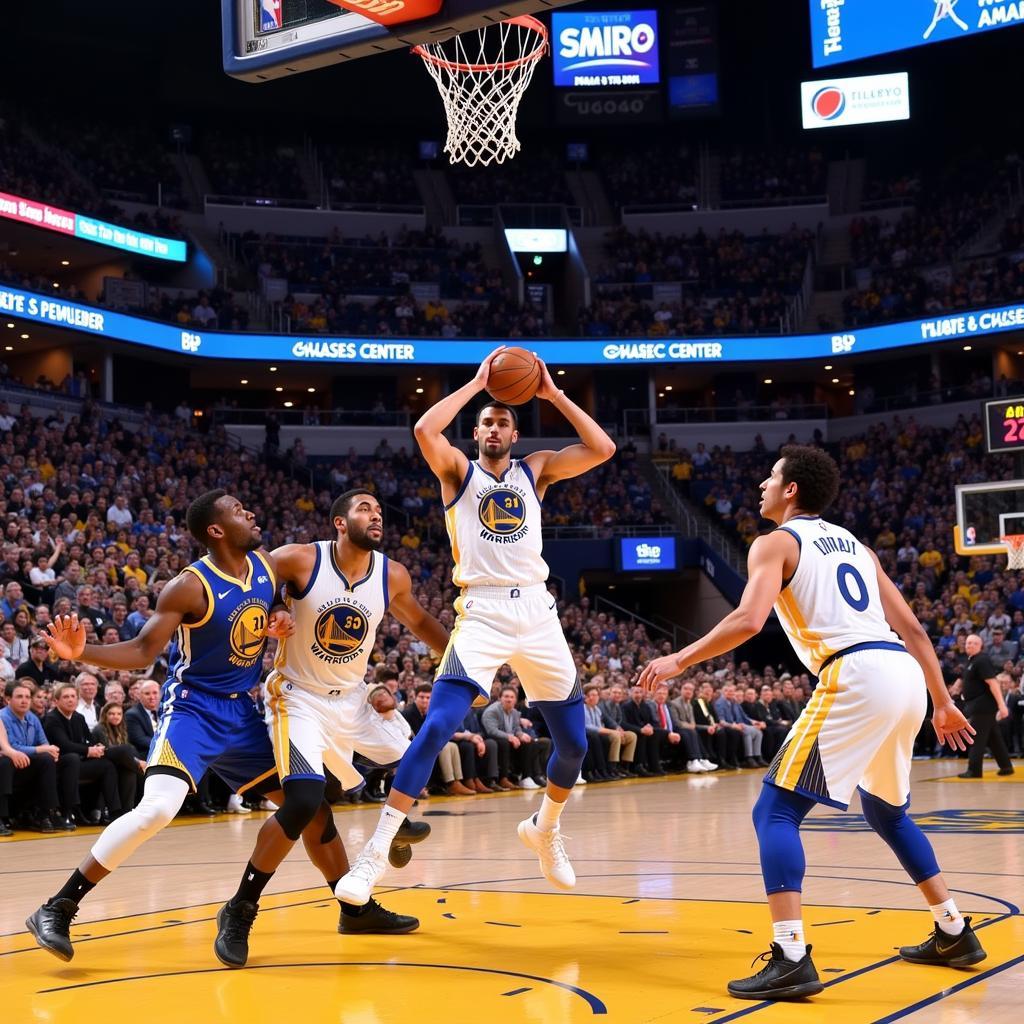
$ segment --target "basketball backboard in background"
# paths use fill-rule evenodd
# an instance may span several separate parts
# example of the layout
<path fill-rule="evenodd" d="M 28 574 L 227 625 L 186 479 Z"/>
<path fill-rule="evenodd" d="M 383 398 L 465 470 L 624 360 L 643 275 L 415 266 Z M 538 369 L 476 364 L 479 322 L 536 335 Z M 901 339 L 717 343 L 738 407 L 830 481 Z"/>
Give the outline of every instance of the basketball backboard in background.
<path fill-rule="evenodd" d="M 221 0 L 223 61 L 226 74 L 255 83 L 294 75 L 310 70 L 423 43 L 440 41 L 470 30 L 516 17 L 569 5 L 578 0 L 512 0 L 506 4 L 490 0 L 339 0 L 352 10 L 328 0 Z"/>
<path fill-rule="evenodd" d="M 1016 480 L 957 485 L 955 489 L 956 521 L 954 528 L 955 551 L 962 556 L 1007 555 L 1007 545 L 999 539 L 1007 535 L 1024 534 L 1024 480 Z"/>

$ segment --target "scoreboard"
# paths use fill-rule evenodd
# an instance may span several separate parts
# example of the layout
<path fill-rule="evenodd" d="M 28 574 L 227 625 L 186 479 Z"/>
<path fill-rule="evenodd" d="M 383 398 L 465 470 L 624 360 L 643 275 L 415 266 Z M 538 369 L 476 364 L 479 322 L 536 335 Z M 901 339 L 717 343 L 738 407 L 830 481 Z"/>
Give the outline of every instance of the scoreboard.
<path fill-rule="evenodd" d="M 991 400 L 984 403 L 984 417 L 986 433 L 986 448 L 989 453 L 1013 453 L 1024 452 L 1024 395 Z"/>

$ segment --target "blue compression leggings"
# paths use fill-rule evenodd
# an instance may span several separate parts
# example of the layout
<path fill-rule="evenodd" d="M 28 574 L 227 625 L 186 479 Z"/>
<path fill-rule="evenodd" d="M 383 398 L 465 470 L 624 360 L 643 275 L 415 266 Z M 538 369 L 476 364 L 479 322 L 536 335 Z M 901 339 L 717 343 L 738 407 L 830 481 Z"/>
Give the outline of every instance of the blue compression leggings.
<path fill-rule="evenodd" d="M 814 800 L 770 784 L 765 784 L 753 811 L 753 819 L 759 844 L 761 864 L 766 894 L 787 891 L 801 891 L 805 868 L 805 857 L 799 833 L 800 824 L 815 804 Z M 913 881 L 918 884 L 938 874 L 940 870 L 930 842 L 906 812 L 909 803 L 901 807 L 894 806 L 860 789 L 862 811 L 867 822 L 892 850 Z"/>
<path fill-rule="evenodd" d="M 434 685 L 428 712 L 423 725 L 400 762 L 393 786 L 400 793 L 414 797 L 418 795 L 428 781 L 438 754 L 459 728 L 478 692 L 475 686 L 458 681 L 442 680 Z M 548 778 L 559 787 L 570 788 L 575 784 L 587 749 L 582 699 L 576 699 L 568 703 L 540 702 L 536 705 L 543 714 L 552 737 L 552 753 L 547 766 Z"/>

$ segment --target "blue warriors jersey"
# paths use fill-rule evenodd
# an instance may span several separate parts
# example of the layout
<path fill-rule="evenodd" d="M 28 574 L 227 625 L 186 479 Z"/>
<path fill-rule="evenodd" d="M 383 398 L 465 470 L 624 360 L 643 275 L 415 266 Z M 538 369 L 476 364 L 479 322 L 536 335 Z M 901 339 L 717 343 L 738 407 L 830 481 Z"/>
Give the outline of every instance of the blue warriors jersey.
<path fill-rule="evenodd" d="M 204 618 L 194 623 L 182 623 L 176 632 L 170 651 L 168 685 L 180 683 L 216 694 L 245 693 L 260 680 L 270 610 L 275 601 L 276 581 L 268 560 L 262 553 L 255 551 L 247 553 L 245 579 L 236 579 L 219 570 L 208 556 L 193 563 L 184 570 L 197 576 L 206 592 L 208 606 Z"/>

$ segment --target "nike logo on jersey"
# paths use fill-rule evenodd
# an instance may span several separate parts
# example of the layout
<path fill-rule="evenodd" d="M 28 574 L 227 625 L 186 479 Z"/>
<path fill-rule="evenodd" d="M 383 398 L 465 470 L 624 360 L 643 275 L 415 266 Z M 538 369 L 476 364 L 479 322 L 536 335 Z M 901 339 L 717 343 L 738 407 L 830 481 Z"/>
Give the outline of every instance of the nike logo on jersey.
<path fill-rule="evenodd" d="M 222 600 L 230 593 L 233 588 L 229 588 L 228 590 L 222 593 L 217 594 L 218 599 Z"/>

